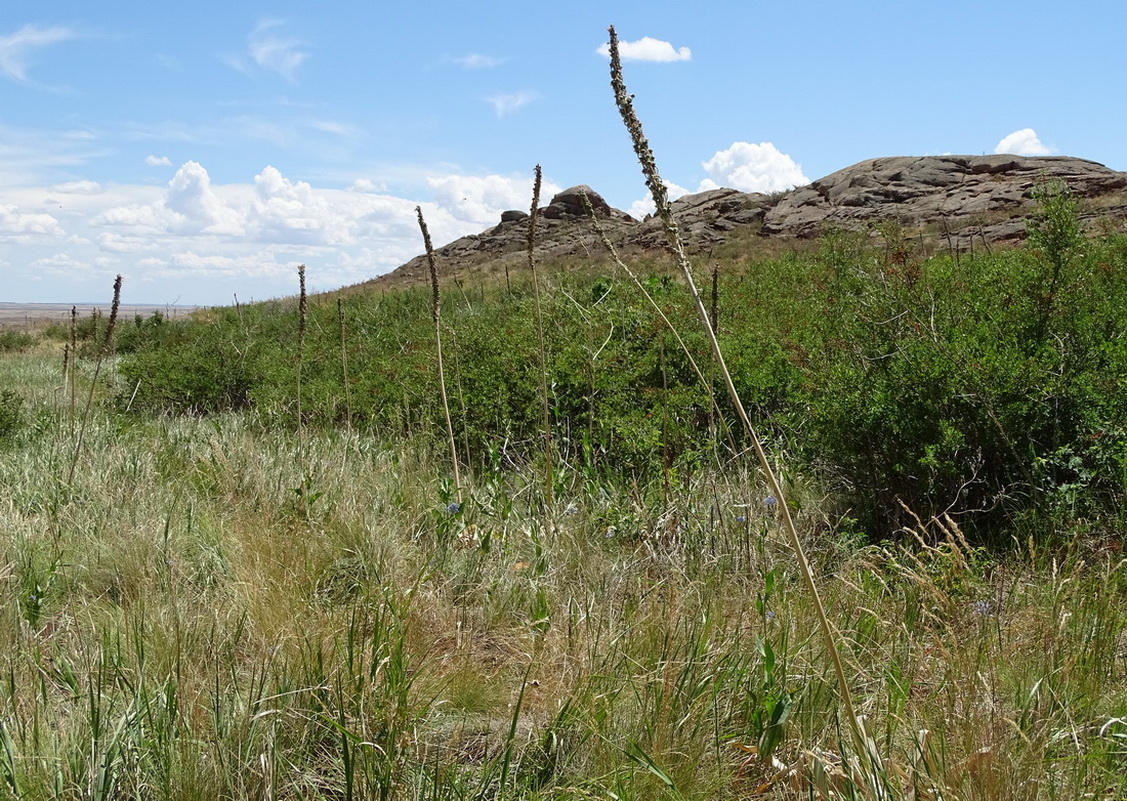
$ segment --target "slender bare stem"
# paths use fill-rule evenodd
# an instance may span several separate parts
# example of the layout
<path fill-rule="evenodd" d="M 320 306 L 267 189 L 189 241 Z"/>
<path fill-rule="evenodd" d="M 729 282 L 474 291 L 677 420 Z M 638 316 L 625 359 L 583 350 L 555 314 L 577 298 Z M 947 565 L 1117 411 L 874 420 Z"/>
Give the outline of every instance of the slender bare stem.
<path fill-rule="evenodd" d="M 77 337 L 77 307 L 72 305 L 70 316 L 69 343 L 70 351 L 70 358 L 68 378 L 70 391 L 69 414 L 69 427 L 72 433 L 75 419 L 77 394 L 76 383 Z"/>
<path fill-rule="evenodd" d="M 435 329 L 437 369 L 440 393 L 445 419 L 455 490 L 460 499 L 461 487 L 460 472 L 455 438 L 446 389 L 442 350 L 440 293 L 433 247 L 420 205 L 416 209 L 419 226 L 424 240 L 432 286 L 432 318 Z"/>
<path fill-rule="evenodd" d="M 337 311 L 340 347 L 342 372 L 342 381 L 345 399 L 346 415 L 346 427 L 351 431 L 352 425 L 352 408 L 350 392 L 347 355 L 345 315 L 342 298 L 337 298 Z"/>
<path fill-rule="evenodd" d="M 113 288 L 113 297 L 109 319 L 104 338 L 98 351 L 94 373 L 91 379 L 82 421 L 78 431 L 77 439 L 65 482 L 67 486 L 71 485 L 82 448 L 93 403 L 93 398 L 96 386 L 105 357 L 109 354 L 120 304 L 122 281 L 122 276 L 117 274 Z"/>

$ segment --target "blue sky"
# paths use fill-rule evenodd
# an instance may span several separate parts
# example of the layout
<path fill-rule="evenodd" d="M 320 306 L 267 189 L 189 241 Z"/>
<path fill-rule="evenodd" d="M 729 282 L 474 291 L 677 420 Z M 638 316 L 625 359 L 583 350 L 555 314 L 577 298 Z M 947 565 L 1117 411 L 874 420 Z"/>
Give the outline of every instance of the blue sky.
<path fill-rule="evenodd" d="M 645 187 L 612 100 L 602 42 L 613 23 L 624 46 L 626 78 L 666 179 L 681 193 L 719 185 L 763 192 L 810 181 L 869 157 L 1006 152 L 1073 155 L 1127 171 L 1123 33 L 1127 28 L 1127 4 L 1077 1 L 1069 5 L 1026 2 L 636 2 L 254 2 L 199 0 L 190 4 L 3 0 L 0 23 L 0 301 L 83 303 L 106 299 L 116 273 L 124 274 L 126 302 L 217 304 L 294 294 L 297 263 L 306 263 L 312 289 L 329 290 L 389 271 L 422 250 L 413 208 L 421 203 L 436 244 L 485 229 L 507 208 L 528 208 L 533 165 L 543 165 L 547 191 L 587 182 L 619 209 L 645 211 Z"/>

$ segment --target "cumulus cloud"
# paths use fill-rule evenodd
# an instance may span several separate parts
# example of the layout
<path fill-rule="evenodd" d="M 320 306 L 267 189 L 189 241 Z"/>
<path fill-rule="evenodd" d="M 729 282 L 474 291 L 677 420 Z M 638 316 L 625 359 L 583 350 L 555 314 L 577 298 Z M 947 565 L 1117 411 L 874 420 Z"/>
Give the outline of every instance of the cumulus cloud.
<path fill-rule="evenodd" d="M 26 242 L 28 236 L 63 236 L 64 232 L 58 220 L 49 214 L 22 210 L 14 205 L 0 205 L 0 241 L 11 241 Z"/>
<path fill-rule="evenodd" d="M 809 183 L 800 166 L 790 156 L 779 151 L 774 144 L 767 142 L 756 144 L 745 142 L 735 142 L 728 148 L 719 152 L 701 164 L 709 177 L 702 181 L 697 191 L 704 191 L 722 186 L 736 189 L 745 192 L 759 192 L 766 193 L 788 189 Z"/>
<path fill-rule="evenodd" d="M 210 177 L 205 168 L 197 162 L 190 161 L 182 165 L 170 182 L 168 191 L 164 200 L 164 206 L 176 216 L 173 227 L 176 231 L 186 233 L 209 233 L 237 235 L 243 233 L 243 222 L 239 213 L 230 207 L 212 190 Z"/>
<path fill-rule="evenodd" d="M 483 226 L 498 222 L 503 211 L 514 209 L 527 210 L 531 204 L 532 179 L 493 175 L 481 176 L 448 175 L 428 178 L 427 182 L 437 205 L 459 220 L 471 221 Z M 549 198 L 562 189 L 550 182 L 542 182 L 541 198 Z"/>
<path fill-rule="evenodd" d="M 656 211 L 656 207 L 651 195 L 647 195 L 646 197 L 633 202 L 627 212 L 637 220 L 642 220 L 647 214 L 652 214 Z M 666 188 L 669 200 L 673 201 L 689 193 L 689 190 L 665 179 L 662 181 Z"/>
<path fill-rule="evenodd" d="M 9 259 L 11 270 L 0 262 L 13 293 L 34 293 L 44 300 L 78 300 L 103 290 L 104 274 L 122 273 L 140 301 L 204 303 L 229 301 L 233 291 L 243 300 L 291 294 L 295 291 L 294 268 L 299 262 L 309 264 L 311 285 L 328 288 L 365 280 L 404 263 L 423 250 L 414 208 L 421 205 L 436 246 L 496 224 L 505 209 L 527 209 L 531 196 L 532 176 L 465 175 L 434 170 L 411 175 L 410 183 L 422 184 L 417 198 L 390 195 L 377 174 L 338 188 L 323 188 L 285 176 L 277 168 L 266 166 L 250 181 L 214 184 L 204 166 L 192 160 L 181 165 L 165 186 L 109 184 L 96 194 L 83 193 L 97 185 L 91 181 L 53 187 L 54 201 L 44 201 L 46 189 L 21 191 L 0 187 L 0 259 Z M 65 289 L 36 281 L 48 269 L 67 276 Z M 541 191 L 548 198 L 560 189 L 547 181 Z M 66 209 L 65 215 L 51 216 L 56 202 Z"/>
<path fill-rule="evenodd" d="M 170 158 L 166 156 L 147 155 L 145 159 L 145 163 L 150 166 L 157 167 L 165 166 L 166 167 L 171 167 L 172 163 Z"/>
<path fill-rule="evenodd" d="M 508 94 L 499 93 L 485 98 L 493 107 L 498 117 L 503 117 L 530 103 L 537 98 L 536 93 L 529 91 L 522 91 Z"/>
<path fill-rule="evenodd" d="M 1002 138 L 995 148 L 994 154 L 1008 154 L 1026 156 L 1040 156 L 1051 155 L 1054 151 L 1041 142 L 1034 129 L 1030 128 L 1025 128 L 1014 132 Z"/>
<path fill-rule="evenodd" d="M 13 34 L 0 37 L 0 75 L 17 82 L 28 82 L 27 72 L 31 55 L 40 48 L 63 41 L 78 38 L 79 34 L 71 28 L 59 26 L 43 28 L 33 25 L 25 25 Z"/>
<path fill-rule="evenodd" d="M 231 207 L 212 190 L 210 177 L 205 168 L 197 162 L 189 161 L 181 166 L 171 180 L 162 198 L 152 203 L 112 207 L 93 217 L 90 222 L 96 226 L 117 226 L 146 228 L 154 232 L 173 234 L 209 234 L 238 235 L 244 232 L 244 222 L 240 213 Z"/>
<path fill-rule="evenodd" d="M 351 242 L 349 217 L 333 207 L 325 196 L 316 192 L 309 183 L 298 181 L 293 183 L 272 166 L 267 166 L 254 179 L 255 191 L 253 203 L 248 214 L 249 234 L 258 241 L 293 244 L 322 245 L 345 245 Z"/>
<path fill-rule="evenodd" d="M 663 62 L 689 61 L 692 57 L 691 48 L 685 47 L 675 48 L 670 42 L 646 36 L 634 42 L 619 40 L 619 57 L 624 61 L 640 61 Z M 605 43 L 598 48 L 596 52 L 609 58 L 609 44 Z"/>
<path fill-rule="evenodd" d="M 450 58 L 451 61 L 464 69 L 473 70 L 493 68 L 503 63 L 507 59 L 476 53 L 469 53 L 465 55 Z"/>

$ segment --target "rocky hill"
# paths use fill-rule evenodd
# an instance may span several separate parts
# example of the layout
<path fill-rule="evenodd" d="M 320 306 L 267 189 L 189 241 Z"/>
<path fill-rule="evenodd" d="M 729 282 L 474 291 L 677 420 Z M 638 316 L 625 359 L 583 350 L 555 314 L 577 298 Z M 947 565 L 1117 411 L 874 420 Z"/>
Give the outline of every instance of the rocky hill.
<path fill-rule="evenodd" d="M 689 250 L 704 253 L 738 233 L 751 232 L 765 238 L 810 238 L 831 229 L 876 230 L 880 224 L 895 223 L 912 236 L 955 248 L 972 248 L 975 241 L 991 243 L 1019 241 L 1025 234 L 1025 219 L 1035 204 L 1034 189 L 1045 182 L 1059 181 L 1083 201 L 1082 218 L 1090 225 L 1101 219 L 1122 230 L 1127 219 L 1127 175 L 1091 161 L 1069 157 L 987 156 L 892 157 L 866 160 L 794 190 L 768 195 L 723 188 L 679 198 L 673 205 Z M 664 236 L 656 219 L 637 220 L 611 207 L 589 186 L 576 186 L 559 193 L 541 211 L 536 248 L 541 259 L 602 253 L 603 247 L 592 228 L 582 200 L 584 192 L 589 196 L 602 228 L 616 246 L 628 252 L 665 248 Z M 521 211 L 506 211 L 497 225 L 479 234 L 463 237 L 435 251 L 443 274 L 519 269 L 526 257 L 528 214 Z M 426 256 L 419 256 L 370 284 L 410 283 L 427 279 Z"/>

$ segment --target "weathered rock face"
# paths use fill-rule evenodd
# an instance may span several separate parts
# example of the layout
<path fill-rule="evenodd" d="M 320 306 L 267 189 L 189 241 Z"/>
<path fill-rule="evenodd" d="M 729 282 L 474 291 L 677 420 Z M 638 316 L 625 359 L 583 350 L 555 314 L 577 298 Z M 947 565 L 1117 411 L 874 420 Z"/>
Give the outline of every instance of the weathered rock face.
<path fill-rule="evenodd" d="M 986 219 L 992 214 L 1018 215 L 1033 205 L 1033 191 L 1040 182 L 1060 180 L 1076 195 L 1087 198 L 1114 193 L 1127 187 L 1127 175 L 1090 161 L 1065 157 L 1026 157 L 997 155 L 983 156 L 896 157 L 868 160 L 786 193 L 764 216 L 762 231 L 765 235 L 813 236 L 829 227 L 862 228 L 879 221 L 896 221 L 909 225 L 943 222 L 960 227 L 973 217 L 984 217 L 984 225 L 999 222 Z M 1015 230 L 1019 235 L 1025 228 L 1020 224 Z M 1003 230 L 1014 231 L 1012 224 Z"/>
<path fill-rule="evenodd" d="M 563 219 L 569 217 L 587 218 L 588 214 L 583 196 L 588 198 L 595 214 L 600 217 L 612 217 L 612 209 L 603 197 L 586 185 L 578 185 L 557 193 L 546 207 L 540 210 L 544 217 L 550 219 Z"/>
<path fill-rule="evenodd" d="M 1066 157 L 990 156 L 891 157 L 864 161 L 802 187 L 769 196 L 723 188 L 681 197 L 672 206 L 688 250 L 701 252 L 723 242 L 738 230 L 751 230 L 767 237 L 811 237 L 831 229 L 869 230 L 879 223 L 896 222 L 914 230 L 942 231 L 948 245 L 963 247 L 975 240 L 994 242 L 1019 239 L 1025 235 L 1025 218 L 1035 205 L 1034 191 L 1040 183 L 1058 180 L 1078 197 L 1092 199 L 1094 208 L 1082 213 L 1082 219 L 1105 218 L 1122 227 L 1127 219 L 1127 175 L 1091 161 Z M 601 228 L 618 248 L 664 249 L 667 243 L 659 219 L 649 218 L 640 222 L 612 207 L 593 189 L 581 184 L 556 194 L 538 216 L 537 248 L 542 257 L 601 253 L 602 246 L 594 231 L 581 195 L 589 197 Z M 517 265 L 527 245 L 528 213 L 506 210 L 497 226 L 479 235 L 463 237 L 437 250 L 442 271 L 499 268 L 504 260 Z M 388 280 L 423 280 L 426 275 L 425 257 L 419 256 L 384 278 Z"/>
<path fill-rule="evenodd" d="M 515 210 L 509 210 L 503 212 L 501 216 L 501 222 L 504 223 L 521 222 L 527 219 L 530 215 L 526 212 Z"/>
<path fill-rule="evenodd" d="M 766 196 L 758 193 L 746 193 L 727 188 L 721 188 L 701 193 L 686 195 L 671 203 L 672 209 L 684 240 L 696 249 L 704 249 L 724 241 L 728 233 L 737 227 L 757 224 L 763 221 Z M 639 229 L 628 237 L 629 244 L 644 248 L 666 248 L 666 237 L 659 218 L 651 217 L 644 220 Z"/>

